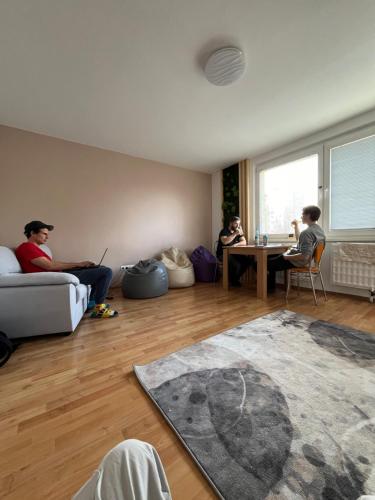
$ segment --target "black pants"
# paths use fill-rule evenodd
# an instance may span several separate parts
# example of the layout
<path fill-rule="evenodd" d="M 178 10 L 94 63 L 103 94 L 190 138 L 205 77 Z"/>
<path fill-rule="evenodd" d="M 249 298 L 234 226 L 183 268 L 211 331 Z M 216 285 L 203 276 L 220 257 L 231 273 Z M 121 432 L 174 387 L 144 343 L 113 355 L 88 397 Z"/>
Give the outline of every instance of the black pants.
<path fill-rule="evenodd" d="M 290 269 L 296 267 L 289 261 L 284 259 L 283 255 L 274 256 L 270 255 L 267 262 L 268 275 L 267 282 L 267 288 L 270 290 L 275 289 L 276 279 L 276 272 L 278 271 Z"/>
<path fill-rule="evenodd" d="M 112 279 L 112 270 L 105 266 L 100 266 L 97 268 L 89 269 L 91 268 L 75 270 L 75 268 L 65 271 L 78 277 L 82 284 L 91 285 L 92 289 L 91 288 L 90 300 L 95 300 L 95 304 L 99 304 L 103 303 L 108 292 L 109 286 Z"/>
<path fill-rule="evenodd" d="M 245 255 L 240 255 L 230 254 L 228 261 L 228 270 L 229 280 L 230 284 L 238 284 L 241 277 L 245 272 L 253 263 L 253 258 Z"/>

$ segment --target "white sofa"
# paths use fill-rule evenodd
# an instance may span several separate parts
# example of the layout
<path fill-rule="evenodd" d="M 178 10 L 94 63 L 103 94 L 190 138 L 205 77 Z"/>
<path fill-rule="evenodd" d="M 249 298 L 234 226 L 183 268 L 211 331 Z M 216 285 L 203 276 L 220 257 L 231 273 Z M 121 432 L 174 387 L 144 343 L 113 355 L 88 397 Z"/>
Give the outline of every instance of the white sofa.
<path fill-rule="evenodd" d="M 48 334 L 74 332 L 86 309 L 90 291 L 90 287 L 80 283 L 78 278 L 71 274 L 59 272 L 47 272 L 23 274 L 18 261 L 13 251 L 6 247 L 0 245 L 0 329 L 10 338 L 27 337 Z M 43 244 L 43 250 L 51 256 L 50 249 Z"/>

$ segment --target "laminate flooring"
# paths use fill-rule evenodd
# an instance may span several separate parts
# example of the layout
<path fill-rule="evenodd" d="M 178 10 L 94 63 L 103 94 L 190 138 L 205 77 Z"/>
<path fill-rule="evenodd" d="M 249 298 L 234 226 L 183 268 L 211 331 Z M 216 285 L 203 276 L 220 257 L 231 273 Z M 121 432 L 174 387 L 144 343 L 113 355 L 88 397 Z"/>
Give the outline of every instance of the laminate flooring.
<path fill-rule="evenodd" d="M 69 499 L 89 477 L 107 451 L 125 438 L 135 438 L 149 442 L 156 447 L 164 464 L 174 500 L 206 500 L 216 498 L 210 486 L 173 432 L 139 385 L 132 371 L 133 364 L 145 364 L 237 325 L 286 306 L 281 288 L 265 302 L 256 298 L 255 291 L 244 288 L 224 291 L 220 284 L 198 284 L 192 288 L 172 290 L 165 296 L 148 300 L 127 300 L 115 289 L 112 304 L 120 313 L 119 318 L 100 320 L 84 318 L 74 335 L 66 337 L 53 335 L 31 340 L 21 345 L 6 365 L 0 369 L 0 498 L 10 500 L 40 500 Z M 312 293 L 304 290 L 298 298 L 294 290 L 287 309 L 325 320 L 347 325 L 367 331 L 375 332 L 375 306 L 364 299 L 340 295 L 330 294 L 326 304 L 319 295 L 320 305 L 313 306 Z"/>

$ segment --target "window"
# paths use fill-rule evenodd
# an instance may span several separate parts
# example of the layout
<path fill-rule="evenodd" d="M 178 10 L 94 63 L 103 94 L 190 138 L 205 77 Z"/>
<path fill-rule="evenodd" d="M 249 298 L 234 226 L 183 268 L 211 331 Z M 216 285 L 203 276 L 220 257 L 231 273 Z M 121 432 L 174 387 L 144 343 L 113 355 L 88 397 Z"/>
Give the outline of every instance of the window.
<path fill-rule="evenodd" d="M 359 230 L 375 228 L 375 134 L 340 146 L 330 148 L 330 208 L 329 231 L 346 230 Z"/>
<path fill-rule="evenodd" d="M 300 219 L 302 208 L 308 205 L 318 205 L 319 154 L 312 154 L 290 162 L 270 167 L 266 167 L 260 170 L 258 179 L 259 183 L 259 229 L 262 234 L 267 233 L 273 236 L 285 236 L 292 232 L 291 220 L 296 219 Z M 301 225 L 301 229 L 305 228 Z"/>
<path fill-rule="evenodd" d="M 287 154 L 281 158 L 281 151 L 255 158 L 256 172 L 256 182 L 254 187 L 256 214 L 256 224 L 253 230 L 259 228 L 260 233 L 267 233 L 276 240 L 283 240 L 293 229 L 290 223 L 295 218 L 300 219 L 301 209 L 307 205 L 318 205 L 322 210 L 322 216 L 319 221 L 327 236 L 327 241 L 375 241 L 375 122 L 340 135 L 332 135 L 320 133 L 319 137 L 313 136 L 307 141 L 301 141 L 307 148 L 294 151 L 283 147 Z"/>

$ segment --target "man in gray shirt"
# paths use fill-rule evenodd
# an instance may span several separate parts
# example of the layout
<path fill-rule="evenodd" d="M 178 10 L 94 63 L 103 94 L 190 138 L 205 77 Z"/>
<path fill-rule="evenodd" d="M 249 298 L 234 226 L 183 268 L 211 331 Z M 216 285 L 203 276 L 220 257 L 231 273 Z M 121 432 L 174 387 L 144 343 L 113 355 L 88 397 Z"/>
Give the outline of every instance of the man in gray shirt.
<path fill-rule="evenodd" d="M 314 248 L 317 243 L 321 241 L 325 241 L 325 235 L 323 230 L 317 223 L 321 214 L 320 208 L 316 206 L 308 206 L 303 208 L 302 215 L 302 223 L 309 225 L 304 231 L 300 232 L 297 220 L 292 221 L 296 238 L 298 241 L 297 248 L 276 257 L 270 256 L 268 260 L 268 290 L 272 292 L 275 288 L 275 283 L 276 271 L 284 270 L 296 267 L 303 267 L 308 265 L 313 255 Z"/>

